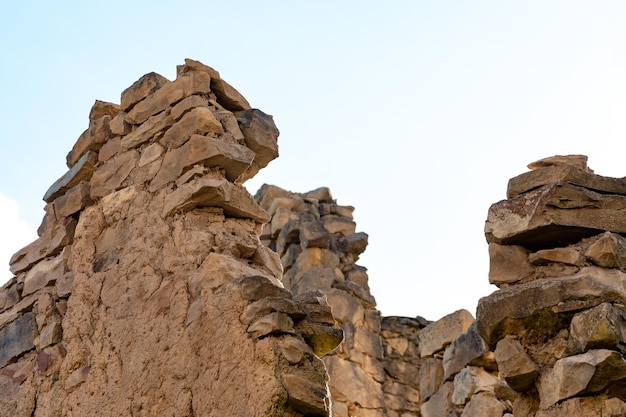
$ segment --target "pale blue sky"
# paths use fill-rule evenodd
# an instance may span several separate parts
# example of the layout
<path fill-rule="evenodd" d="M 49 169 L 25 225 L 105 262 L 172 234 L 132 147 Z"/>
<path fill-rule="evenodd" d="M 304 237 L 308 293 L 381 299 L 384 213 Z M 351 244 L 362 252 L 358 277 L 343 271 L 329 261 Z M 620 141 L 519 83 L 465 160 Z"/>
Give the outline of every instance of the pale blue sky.
<path fill-rule="evenodd" d="M 280 158 L 246 184 L 252 193 L 265 181 L 299 192 L 328 185 L 340 204 L 354 205 L 358 230 L 368 232 L 371 243 L 359 263 L 368 268 L 372 290 L 384 315 L 421 315 L 432 320 L 462 307 L 474 313 L 477 299 L 496 289 L 488 285 L 488 255 L 482 229 L 489 205 L 505 197 L 507 179 L 525 171 L 527 163 L 554 154 L 587 153 L 590 166 L 602 175 L 625 177 L 626 94 L 626 3 L 619 1 L 552 1 L 530 2 L 496 1 L 401 1 L 287 2 L 140 1 L 74 2 L 19 1 L 0 4 L 0 194 L 19 203 L 20 217 L 35 230 L 43 215 L 41 198 L 48 187 L 65 172 L 65 156 L 88 123 L 88 113 L 95 99 L 118 102 L 120 93 L 142 75 L 153 70 L 173 80 L 176 66 L 189 57 L 213 66 L 256 107 L 273 115 L 280 130 Z M 0 198 L 1 247 L 15 245 L 4 258 L 21 247 L 13 205 Z M 0 271 L 0 282 L 10 277 Z"/>

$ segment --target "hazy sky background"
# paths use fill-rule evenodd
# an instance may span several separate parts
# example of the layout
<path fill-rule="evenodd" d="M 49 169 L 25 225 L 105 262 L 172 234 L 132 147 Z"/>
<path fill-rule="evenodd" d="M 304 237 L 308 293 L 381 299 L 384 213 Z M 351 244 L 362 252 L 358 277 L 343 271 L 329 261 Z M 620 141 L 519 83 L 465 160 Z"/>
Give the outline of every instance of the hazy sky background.
<path fill-rule="evenodd" d="M 88 113 L 95 99 L 119 103 L 120 93 L 147 72 L 154 71 L 173 80 L 176 66 L 189 57 L 214 67 L 256 107 L 273 116 L 280 132 L 280 157 L 245 185 L 253 194 L 264 181 L 301 193 L 322 186 L 330 187 L 339 204 L 356 206 L 357 230 L 369 233 L 370 245 L 358 263 L 368 268 L 371 288 L 384 315 L 422 316 L 433 320 L 462 307 L 474 313 L 477 300 L 496 289 L 488 284 L 488 253 L 482 229 L 489 205 L 504 198 L 508 179 L 526 171 L 527 163 L 556 154 L 588 154 L 590 167 L 603 176 L 625 177 L 626 95 L 626 3 L 622 1 L 341 1 L 296 2 L 292 1 L 158 1 L 19 1 L 0 4 L 0 257 L 6 265 L 11 255 L 36 237 L 35 231 L 43 216 L 42 196 L 53 182 L 66 172 L 65 156 L 88 125 Z M 0 284 L 11 277 L 7 267 L 0 268 Z"/>

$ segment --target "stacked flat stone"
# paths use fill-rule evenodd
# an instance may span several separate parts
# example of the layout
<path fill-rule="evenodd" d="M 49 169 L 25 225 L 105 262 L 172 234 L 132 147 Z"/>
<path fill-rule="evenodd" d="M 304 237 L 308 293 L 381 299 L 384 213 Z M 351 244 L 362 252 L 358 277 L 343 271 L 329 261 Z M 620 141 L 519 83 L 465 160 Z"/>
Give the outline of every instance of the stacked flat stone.
<path fill-rule="evenodd" d="M 501 289 L 479 301 L 477 313 L 478 331 L 490 349 L 494 349 L 500 375 L 520 396 L 514 403 L 514 416 L 626 416 L 626 361 L 623 356 L 626 337 L 626 242 L 622 236 L 626 231 L 626 180 L 595 175 L 587 166 L 587 157 L 580 155 L 548 157 L 529 165 L 531 171 L 510 180 L 506 200 L 493 204 L 489 211 L 484 233 L 489 244 L 490 264 L 489 281 Z"/>
<path fill-rule="evenodd" d="M 386 377 L 383 362 L 383 348 L 380 334 L 381 315 L 375 308 L 375 299 L 370 293 L 366 269 L 355 264 L 359 256 L 366 249 L 368 236 L 362 232 L 356 232 L 356 224 L 353 219 L 353 207 L 337 205 L 329 189 L 324 187 L 305 193 L 293 193 L 272 185 L 263 185 L 254 197 L 273 219 L 264 228 L 262 236 L 264 243 L 279 254 L 284 270 L 283 284 L 295 294 L 315 290 L 324 294 L 336 320 L 342 327 L 345 339 L 336 351 L 323 358 L 329 373 L 334 415 L 338 417 L 359 416 L 384 416 L 386 411 L 383 387 Z"/>
<path fill-rule="evenodd" d="M 296 297 L 282 287 L 282 269 L 278 256 L 261 243 L 259 234 L 270 217 L 241 184 L 278 155 L 277 130 L 271 116 L 250 107 L 247 101 L 212 68 L 188 59 L 178 70 L 175 82 L 154 73 L 146 74 L 121 94 L 121 105 L 96 101 L 89 116 L 89 126 L 66 157 L 69 170 L 45 192 L 46 212 L 36 241 L 14 254 L 9 265 L 15 276 L 0 291 L 0 415 L 22 416 L 41 415 L 245 415 L 326 416 L 331 413 L 326 370 L 319 357 L 337 346 L 342 336 L 322 295 L 303 291 Z"/>

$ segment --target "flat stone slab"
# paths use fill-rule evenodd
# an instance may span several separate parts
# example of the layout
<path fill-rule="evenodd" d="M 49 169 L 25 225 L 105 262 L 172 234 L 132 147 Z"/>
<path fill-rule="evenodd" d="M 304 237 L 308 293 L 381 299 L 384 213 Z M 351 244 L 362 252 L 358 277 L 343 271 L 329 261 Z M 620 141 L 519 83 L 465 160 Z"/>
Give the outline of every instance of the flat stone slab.
<path fill-rule="evenodd" d="M 35 347 L 34 342 L 36 327 L 35 319 L 33 313 L 27 313 L 0 330 L 0 368 L 5 366 L 10 360 Z"/>
<path fill-rule="evenodd" d="M 219 207 L 223 209 L 225 214 L 235 217 L 251 219 L 263 224 L 269 222 L 271 216 L 256 203 L 251 195 L 244 189 L 231 183 L 224 179 L 220 180 L 216 179 L 200 178 L 183 185 L 166 197 L 163 213 L 163 218 L 177 211 L 188 211 L 198 207 Z"/>
<path fill-rule="evenodd" d="M 560 165 L 555 165 L 536 169 L 513 178 L 509 180 L 507 192 L 507 198 L 512 198 L 524 193 L 549 184 L 558 183 L 568 183 L 586 188 L 597 192 L 613 194 L 626 195 L 626 178 L 616 178 L 600 176 L 588 171 L 574 166 Z"/>
<path fill-rule="evenodd" d="M 496 243 L 510 245 L 518 245 L 535 250 L 552 247 L 563 246 L 606 231 L 618 233 L 626 233 L 626 196 L 611 194 L 603 194 L 566 183 L 544 186 L 516 197 L 493 204 L 490 208 L 485 226 L 485 235 L 488 243 Z"/>
<path fill-rule="evenodd" d="M 567 326 L 567 321 L 560 314 L 591 307 L 607 301 L 626 304 L 626 274 L 617 270 L 611 270 L 595 267 L 586 267 L 573 276 L 538 280 L 501 289 L 486 297 L 480 299 L 477 308 L 477 327 L 480 335 L 490 349 L 494 349 L 498 341 L 508 334 L 515 334 L 525 329 L 532 329 L 541 333 L 551 333 L 560 325 Z"/>

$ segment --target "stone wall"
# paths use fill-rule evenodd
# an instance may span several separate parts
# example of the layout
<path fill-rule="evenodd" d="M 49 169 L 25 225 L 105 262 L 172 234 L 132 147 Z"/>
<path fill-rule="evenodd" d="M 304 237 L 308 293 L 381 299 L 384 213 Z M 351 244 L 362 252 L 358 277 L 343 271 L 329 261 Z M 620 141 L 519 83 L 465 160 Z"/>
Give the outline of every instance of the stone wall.
<path fill-rule="evenodd" d="M 622 236 L 626 231 L 626 180 L 598 176 L 586 166 L 587 157 L 578 155 L 549 157 L 529 165 L 531 171 L 509 180 L 508 199 L 494 204 L 489 210 L 485 231 L 489 243 L 490 265 L 489 281 L 501 287 L 499 291 L 480 300 L 477 312 L 479 333 L 490 348 L 494 349 L 500 377 L 520 395 L 512 406 L 515 417 L 592 416 L 626 416 L 626 361 L 624 357 L 626 313 L 626 241 Z"/>
<path fill-rule="evenodd" d="M 468 311 L 458 310 L 433 323 L 419 317 L 381 317 L 369 288 L 367 270 L 355 263 L 367 245 L 368 235 L 356 231 L 352 207 L 339 205 L 326 187 L 300 194 L 265 184 L 253 198 L 242 185 L 278 155 L 278 131 L 271 117 L 251 105 L 212 68 L 188 59 L 172 82 L 155 73 L 148 73 L 121 94 L 120 105 L 96 101 L 89 116 L 89 125 L 67 156 L 68 171 L 45 192 L 46 209 L 37 240 L 15 254 L 9 264 L 14 277 L 0 289 L 0 416 L 187 416 L 487 417 L 626 416 L 626 224 L 626 180 L 596 176 L 587 166 L 584 155 L 548 157 L 528 166 L 532 170 L 509 181 L 507 199 L 491 206 L 485 228 L 490 258 L 489 280 L 500 289 L 479 301 L 476 320 Z"/>
<path fill-rule="evenodd" d="M 330 412 L 326 370 L 319 357 L 337 346 L 342 336 L 323 297 L 303 291 L 296 297 L 281 285 L 282 269 L 278 256 L 262 244 L 258 235 L 270 217 L 240 185 L 277 156 L 277 131 L 271 117 L 254 108 L 212 68 L 188 59 L 173 82 L 153 72 L 144 76 L 121 94 L 120 105 L 97 101 L 91 110 L 88 129 L 81 135 L 67 157 L 68 171 L 45 193 L 46 213 L 36 241 L 14 254 L 9 265 L 15 276 L 0 291 L 0 416 L 155 416 L 328 416 Z"/>
<path fill-rule="evenodd" d="M 383 346 L 380 334 L 381 322 L 380 314 L 375 308 L 375 298 L 370 294 L 366 269 L 355 264 L 359 256 L 366 249 L 368 236 L 364 233 L 356 231 L 356 224 L 352 218 L 353 207 L 337 205 L 328 188 L 323 187 L 306 193 L 293 193 L 275 186 L 265 185 L 254 196 L 260 205 L 272 216 L 272 220 L 264 228 L 262 236 L 263 242 L 280 256 L 284 271 L 283 284 L 296 295 L 308 291 L 320 291 L 332 309 L 334 318 L 343 330 L 344 340 L 335 351 L 323 358 L 331 378 L 330 383 L 334 414 L 338 417 L 364 417 L 385 416 L 386 411 L 383 385 L 386 379 L 383 363 Z"/>

